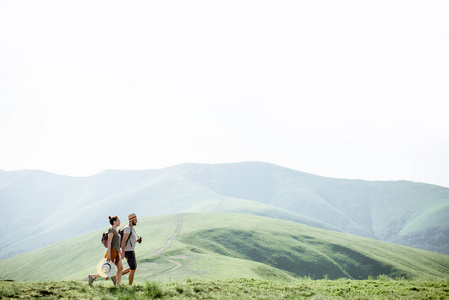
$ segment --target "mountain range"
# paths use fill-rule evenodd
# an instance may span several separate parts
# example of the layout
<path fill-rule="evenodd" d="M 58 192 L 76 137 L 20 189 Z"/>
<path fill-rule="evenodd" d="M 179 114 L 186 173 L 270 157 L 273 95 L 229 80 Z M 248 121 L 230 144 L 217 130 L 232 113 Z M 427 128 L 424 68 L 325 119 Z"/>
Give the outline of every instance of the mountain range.
<path fill-rule="evenodd" d="M 129 213 L 134 212 L 140 217 L 182 213 L 227 212 L 257 215 L 286 220 L 328 230 L 356 235 L 446 254 L 449 254 L 449 189 L 435 185 L 405 181 L 370 181 L 329 178 L 306 173 L 263 162 L 245 162 L 230 164 L 184 164 L 157 170 L 128 171 L 110 170 L 88 177 L 73 177 L 58 175 L 42 171 L 0 171 L 0 260 L 22 253 L 33 250 L 108 226 L 108 216 L 119 215 L 123 221 Z"/>

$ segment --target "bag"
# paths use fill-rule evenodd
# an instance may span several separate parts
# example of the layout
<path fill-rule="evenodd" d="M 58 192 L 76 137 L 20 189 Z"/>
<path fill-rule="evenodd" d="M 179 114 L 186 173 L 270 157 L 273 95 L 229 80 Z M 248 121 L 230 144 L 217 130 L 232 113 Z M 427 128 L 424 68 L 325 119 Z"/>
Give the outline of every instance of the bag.
<path fill-rule="evenodd" d="M 101 241 L 105 248 L 108 248 L 108 233 L 103 233 L 102 236 Z"/>
<path fill-rule="evenodd" d="M 108 248 L 108 233 L 103 233 L 102 236 L 101 241 L 105 248 Z M 120 229 L 119 232 L 120 234 Z"/>
<path fill-rule="evenodd" d="M 122 229 L 119 229 L 118 232 L 120 235 L 122 239 L 125 233 L 124 230 L 126 227 Z M 129 234 L 127 239 L 125 243 L 125 248 L 132 234 L 132 230 L 133 231 L 131 227 L 129 228 L 131 228 L 131 232 Z"/>

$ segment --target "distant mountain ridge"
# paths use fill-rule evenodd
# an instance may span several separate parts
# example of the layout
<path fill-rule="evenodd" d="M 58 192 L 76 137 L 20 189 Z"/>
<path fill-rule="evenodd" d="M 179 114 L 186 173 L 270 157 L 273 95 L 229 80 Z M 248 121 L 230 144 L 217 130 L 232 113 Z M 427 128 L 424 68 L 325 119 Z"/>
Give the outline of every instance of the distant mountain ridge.
<path fill-rule="evenodd" d="M 350 233 L 442 253 L 449 254 L 449 189 L 429 184 L 404 181 L 369 181 L 327 178 L 261 162 L 245 162 L 229 164 L 184 164 L 158 170 L 124 171 L 109 170 L 90 177 L 73 177 L 57 175 L 41 171 L 22 171 L 0 172 L 0 258 L 5 258 L 104 227 L 107 223 L 107 215 L 119 215 L 124 220 L 130 212 L 136 212 L 140 217 L 187 212 L 238 212 L 283 219 L 321 228 Z"/>

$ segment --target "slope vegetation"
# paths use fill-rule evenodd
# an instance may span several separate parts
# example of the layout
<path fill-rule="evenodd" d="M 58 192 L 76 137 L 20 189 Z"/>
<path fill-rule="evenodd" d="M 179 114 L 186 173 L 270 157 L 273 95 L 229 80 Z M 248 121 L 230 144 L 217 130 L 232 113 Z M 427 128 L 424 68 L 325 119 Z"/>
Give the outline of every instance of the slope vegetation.
<path fill-rule="evenodd" d="M 166 280 L 179 280 L 188 278 L 211 279 L 242 278 L 271 279 L 290 281 L 298 277 L 326 278 L 333 279 L 341 278 L 364 279 L 384 274 L 393 277 L 440 279 L 449 278 L 449 256 L 328 230 L 320 229 L 284 220 L 243 214 L 224 213 L 192 214 L 172 215 L 142 218 L 136 228 L 143 241 L 136 250 L 138 264 L 137 281 L 144 281 L 149 279 Z M 95 271 L 95 267 L 105 251 L 99 240 L 101 231 L 96 231 L 84 235 L 14 257 L 0 261 L 1 278 L 6 279 L 41 281 L 58 280 L 82 280 Z M 173 237 L 172 242 L 161 252 L 167 260 L 160 257 L 157 252 Z M 179 262 L 181 266 L 173 269 L 173 261 Z"/>
<path fill-rule="evenodd" d="M 252 200 L 294 212 L 329 224 L 345 232 L 408 245 L 449 254 L 449 243 L 444 239 L 434 239 L 435 235 L 449 234 L 449 220 L 446 216 L 449 205 L 449 189 L 429 184 L 401 181 L 370 181 L 339 179 L 317 176 L 269 164 L 257 162 L 216 165 L 193 165 L 185 166 L 185 176 L 222 195 Z M 417 236 L 421 238 L 418 243 Z"/>
<path fill-rule="evenodd" d="M 251 162 L 219 165 L 185 164 L 159 170 L 135 171 L 106 171 L 91 177 L 68 177 L 37 171 L 0 172 L 0 259 L 35 249 L 103 227 L 107 215 L 118 215 L 124 218 L 131 212 L 136 212 L 140 216 L 147 216 L 191 212 L 236 212 L 278 218 L 325 229 L 344 232 L 438 252 L 449 254 L 449 220 L 447 216 L 449 205 L 449 189 L 427 184 L 402 181 L 392 182 L 351 180 L 328 178 L 305 173 L 266 163 Z"/>

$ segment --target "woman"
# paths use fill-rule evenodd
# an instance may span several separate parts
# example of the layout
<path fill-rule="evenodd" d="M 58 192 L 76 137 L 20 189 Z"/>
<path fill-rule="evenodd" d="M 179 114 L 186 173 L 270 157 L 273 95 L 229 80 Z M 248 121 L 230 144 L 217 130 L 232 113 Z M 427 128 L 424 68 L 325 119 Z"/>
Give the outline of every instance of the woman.
<path fill-rule="evenodd" d="M 108 239 L 107 246 L 108 244 L 108 249 L 104 257 L 109 261 L 113 261 L 117 267 L 117 272 L 116 276 L 112 277 L 111 280 L 113 281 L 114 285 L 119 286 L 121 282 L 123 267 L 120 252 L 121 237 L 117 229 L 121 224 L 120 220 L 118 216 L 112 216 L 114 217 L 109 216 L 109 221 L 112 226 L 108 231 Z M 89 285 L 93 285 L 92 284 L 94 280 L 101 276 L 97 273 L 98 274 L 88 275 Z"/>

